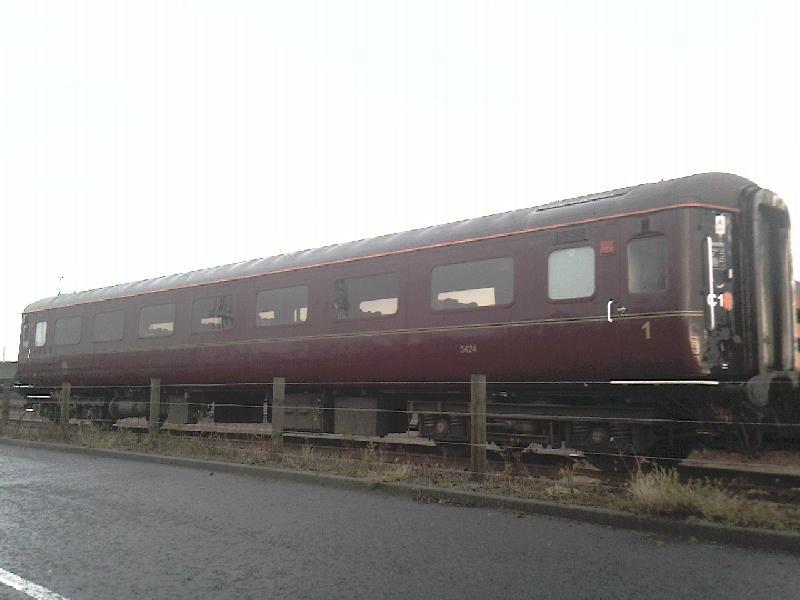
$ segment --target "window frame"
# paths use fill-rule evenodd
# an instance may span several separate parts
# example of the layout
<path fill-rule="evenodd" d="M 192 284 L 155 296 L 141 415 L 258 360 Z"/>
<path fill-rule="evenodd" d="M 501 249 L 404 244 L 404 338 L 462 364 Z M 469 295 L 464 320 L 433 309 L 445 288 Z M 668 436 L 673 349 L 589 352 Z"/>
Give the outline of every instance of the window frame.
<path fill-rule="evenodd" d="M 111 343 L 121 341 L 125 339 L 125 309 L 115 309 L 113 310 L 107 310 L 95 313 L 92 322 L 92 343 Z M 113 339 L 101 340 L 96 339 L 97 327 L 97 316 L 104 315 L 113 314 L 116 313 L 122 313 L 122 332 L 121 337 Z"/>
<path fill-rule="evenodd" d="M 598 294 L 598 283 L 597 260 L 598 253 L 594 243 L 583 239 L 581 242 L 556 247 L 549 249 L 545 257 L 545 281 L 544 283 L 546 298 L 549 303 L 557 304 L 585 302 L 590 301 L 596 298 Z M 585 296 L 554 299 L 550 295 L 550 256 L 556 252 L 579 248 L 591 248 L 593 255 L 593 273 L 594 279 L 592 294 Z"/>
<path fill-rule="evenodd" d="M 285 286 L 274 288 L 261 289 L 256 292 L 254 318 L 255 316 L 255 327 L 260 328 L 291 327 L 303 326 L 308 323 L 311 313 L 310 288 L 309 284 L 301 283 L 302 284 Z M 259 316 L 258 299 L 260 294 L 268 292 L 275 292 L 284 290 L 288 290 L 302 287 L 306 288 L 306 318 L 301 321 L 297 321 L 290 323 L 271 324 L 262 322 L 262 320 Z"/>
<path fill-rule="evenodd" d="M 42 320 L 36 321 L 34 323 L 34 333 L 33 348 L 41 348 L 47 345 L 48 322 L 47 318 Z M 44 333 L 41 345 L 38 342 L 38 327 L 40 324 L 44 324 Z"/>
<path fill-rule="evenodd" d="M 71 315 L 57 318 L 54 323 L 53 346 L 74 346 L 81 343 L 83 336 L 83 319 L 81 315 Z M 78 331 L 78 337 L 76 341 L 64 342 L 58 342 L 58 323 L 64 321 L 75 320 L 76 318 L 80 324 Z"/>
<path fill-rule="evenodd" d="M 657 231 L 631 236 L 625 244 L 625 288 L 627 293 L 636 296 L 651 296 L 663 294 L 668 292 L 670 288 L 669 265 L 670 264 L 669 257 L 670 251 L 669 237 L 664 233 Z M 633 291 L 630 287 L 630 257 L 629 250 L 631 242 L 642 240 L 652 239 L 654 238 L 663 238 L 666 245 L 666 249 L 664 267 L 664 277 L 665 285 L 662 289 L 655 291 Z"/>
<path fill-rule="evenodd" d="M 430 313 L 436 315 L 446 313 L 455 313 L 504 309 L 512 307 L 515 303 L 517 298 L 516 279 L 516 260 L 514 256 L 510 254 L 502 254 L 504 255 L 478 258 L 473 260 L 464 260 L 456 262 L 450 262 L 437 264 L 430 268 L 428 274 L 428 293 L 427 306 Z M 484 262 L 502 259 L 510 259 L 512 266 L 512 288 L 511 301 L 507 303 L 473 307 L 468 306 L 436 309 L 433 305 L 433 274 L 436 268 Z"/>
<path fill-rule="evenodd" d="M 364 321 L 371 321 L 394 318 L 400 316 L 402 307 L 401 280 L 399 270 L 395 269 L 394 270 L 384 271 L 363 275 L 337 276 L 330 284 L 328 288 L 330 292 L 328 307 L 331 312 L 333 323 L 346 323 Z M 375 277 L 385 276 L 386 275 L 394 275 L 397 286 L 397 308 L 395 312 L 390 314 L 383 314 L 372 316 L 362 314 L 354 317 L 338 317 L 337 312 L 334 290 L 337 282 L 355 279 L 365 279 Z"/>
<path fill-rule="evenodd" d="M 233 329 L 237 320 L 235 317 L 235 296 L 231 293 L 225 293 L 217 295 L 200 297 L 192 299 L 190 310 L 190 330 L 192 335 L 217 334 Z M 226 298 L 230 300 L 230 306 L 231 312 L 230 323 L 227 327 L 223 327 L 203 330 L 195 330 L 195 303 L 206 300 L 215 300 L 221 298 Z"/>
<path fill-rule="evenodd" d="M 162 302 L 164 303 L 141 305 L 138 312 L 138 322 L 137 333 L 138 339 L 147 339 L 171 337 L 175 335 L 177 320 L 177 307 L 176 302 Z M 168 333 L 147 335 L 142 335 L 142 313 L 144 309 L 149 308 L 165 306 L 169 306 L 170 304 L 173 308 L 172 323 L 172 331 Z"/>

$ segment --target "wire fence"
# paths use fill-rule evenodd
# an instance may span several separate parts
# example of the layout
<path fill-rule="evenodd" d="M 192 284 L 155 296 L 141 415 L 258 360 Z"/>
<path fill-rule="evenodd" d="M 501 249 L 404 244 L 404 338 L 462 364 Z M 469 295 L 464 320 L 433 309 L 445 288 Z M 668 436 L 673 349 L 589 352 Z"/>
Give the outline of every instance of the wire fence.
<path fill-rule="evenodd" d="M 86 437 L 89 425 L 109 432 L 181 435 L 194 434 L 193 448 L 212 452 L 227 443 L 229 449 L 258 453 L 271 461 L 303 462 L 303 452 L 338 452 L 338 465 L 353 468 L 402 470 L 408 465 L 424 465 L 430 472 L 466 475 L 474 479 L 501 479 L 507 483 L 536 474 L 525 465 L 525 456 L 557 457 L 566 461 L 580 456 L 603 467 L 626 468 L 633 461 L 657 462 L 683 460 L 683 464 L 707 464 L 707 459 L 688 456 L 689 450 L 704 443 L 727 450 L 755 450 L 765 436 L 786 447 L 800 439 L 800 423 L 791 421 L 761 421 L 735 401 L 721 395 L 711 403 L 705 382 L 657 385 L 669 391 L 658 401 L 651 397 L 634 403 L 609 382 L 577 381 L 566 382 L 488 381 L 481 375 L 466 381 L 436 382 L 288 382 L 278 377 L 272 382 L 165 384 L 153 379 L 149 385 L 65 385 L 47 390 L 18 386 L 14 389 L 25 399 L 25 407 L 16 406 L 12 420 L 7 385 L 0 414 L 3 424 L 55 424 L 63 428 L 78 427 Z M 745 460 L 717 459 L 715 464 L 722 468 L 772 468 L 776 465 L 749 456 Z M 449 465 L 431 465 L 421 455 L 435 448 Z M 354 458 L 346 454 L 357 448 L 371 453 Z M 317 467 L 333 459 L 317 456 Z"/>

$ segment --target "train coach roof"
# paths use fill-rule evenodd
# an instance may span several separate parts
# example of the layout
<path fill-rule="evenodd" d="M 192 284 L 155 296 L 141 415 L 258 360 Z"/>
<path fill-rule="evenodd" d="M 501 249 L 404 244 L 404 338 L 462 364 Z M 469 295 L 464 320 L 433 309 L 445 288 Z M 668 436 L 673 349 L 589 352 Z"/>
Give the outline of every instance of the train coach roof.
<path fill-rule="evenodd" d="M 528 208 L 372 238 L 172 275 L 57 296 L 37 301 L 25 307 L 25 313 L 200 285 L 363 258 L 490 236 L 501 235 L 539 227 L 555 226 L 632 211 L 652 210 L 686 201 L 695 201 L 724 206 L 737 207 L 740 190 L 755 184 L 744 178 L 731 174 L 707 173 L 656 183 L 639 185 Z"/>

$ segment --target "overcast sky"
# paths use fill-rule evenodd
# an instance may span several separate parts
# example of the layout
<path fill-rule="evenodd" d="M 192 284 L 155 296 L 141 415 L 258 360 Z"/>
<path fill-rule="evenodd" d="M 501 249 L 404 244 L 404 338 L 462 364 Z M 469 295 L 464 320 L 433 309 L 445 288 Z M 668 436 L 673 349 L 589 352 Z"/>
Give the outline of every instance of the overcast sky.
<path fill-rule="evenodd" d="M 0 291 L 0 343 L 9 359 L 16 358 L 20 313 L 27 303 L 56 294 L 63 275 L 62 291 L 76 291 L 493 213 L 628 185 L 717 170 L 740 174 L 781 194 L 800 223 L 800 3 L 792 1 L 505 1 L 369 0 L 73 1 L 0 0 Z"/>

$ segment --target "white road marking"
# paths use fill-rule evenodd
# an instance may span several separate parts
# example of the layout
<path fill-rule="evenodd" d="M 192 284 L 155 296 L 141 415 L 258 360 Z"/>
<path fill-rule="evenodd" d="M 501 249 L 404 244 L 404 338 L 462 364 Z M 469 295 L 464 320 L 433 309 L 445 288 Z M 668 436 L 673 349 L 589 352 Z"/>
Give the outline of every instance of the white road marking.
<path fill-rule="evenodd" d="M 68 600 L 67 598 L 34 583 L 20 577 L 9 571 L 0 568 L 0 583 L 19 591 L 23 592 L 29 596 L 38 600 Z"/>

